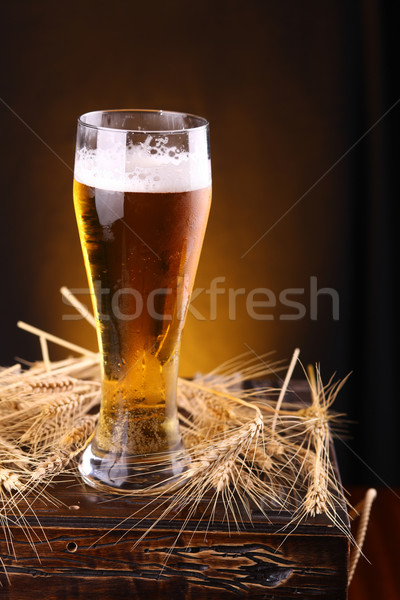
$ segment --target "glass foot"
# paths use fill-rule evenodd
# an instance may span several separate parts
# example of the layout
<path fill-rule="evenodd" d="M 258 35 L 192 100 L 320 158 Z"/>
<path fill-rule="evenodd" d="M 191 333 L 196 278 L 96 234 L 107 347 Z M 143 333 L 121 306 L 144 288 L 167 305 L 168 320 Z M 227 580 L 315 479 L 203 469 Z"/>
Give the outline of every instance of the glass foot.
<path fill-rule="evenodd" d="M 188 467 L 191 460 L 180 443 L 178 448 L 166 453 L 133 456 L 119 455 L 112 453 L 101 456 L 92 442 L 85 450 L 80 459 L 79 466 L 79 471 L 85 482 L 92 487 L 110 493 L 118 494 L 125 493 L 129 494 L 135 491 L 156 491 L 160 493 L 175 490 L 178 486 L 179 477 Z"/>

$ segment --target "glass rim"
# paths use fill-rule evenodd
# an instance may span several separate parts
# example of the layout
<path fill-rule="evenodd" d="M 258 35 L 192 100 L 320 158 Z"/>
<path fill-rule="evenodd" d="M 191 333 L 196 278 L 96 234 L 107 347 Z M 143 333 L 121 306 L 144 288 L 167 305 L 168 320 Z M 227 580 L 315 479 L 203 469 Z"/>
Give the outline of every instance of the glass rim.
<path fill-rule="evenodd" d="M 181 134 L 186 132 L 195 131 L 208 128 L 209 122 L 203 117 L 190 113 L 176 111 L 172 111 L 160 109 L 105 109 L 101 110 L 89 111 L 79 116 L 77 121 L 79 125 L 93 129 L 114 132 L 136 133 L 145 134 Z M 119 128 L 96 125 L 83 121 L 83 118 L 91 116 L 104 114 L 105 113 L 146 113 L 186 117 L 190 117 L 198 121 L 200 123 L 195 126 L 186 128 L 168 129 L 147 129 Z"/>

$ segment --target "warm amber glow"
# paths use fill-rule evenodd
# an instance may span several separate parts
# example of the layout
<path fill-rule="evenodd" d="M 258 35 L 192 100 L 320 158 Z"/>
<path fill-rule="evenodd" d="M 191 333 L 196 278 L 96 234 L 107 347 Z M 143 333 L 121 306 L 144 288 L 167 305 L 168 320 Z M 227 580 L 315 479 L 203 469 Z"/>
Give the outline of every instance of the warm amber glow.
<path fill-rule="evenodd" d="M 290 310 L 279 306 L 279 292 L 285 288 L 304 288 L 304 301 L 308 311 L 307 283 L 310 271 L 307 265 L 307 253 L 311 252 L 312 239 L 303 235 L 308 229 L 309 210 L 295 211 L 261 240 L 245 258 L 240 257 L 280 215 L 282 209 L 277 201 L 279 194 L 287 198 L 291 193 L 292 182 L 288 181 L 285 189 L 270 191 L 269 195 L 255 194 L 245 203 L 238 202 L 238 194 L 227 195 L 232 183 L 217 174 L 214 178 L 214 198 L 194 288 L 204 290 L 193 299 L 193 307 L 205 320 L 200 320 L 189 312 L 183 336 L 180 364 L 180 375 L 191 376 L 198 371 L 206 372 L 226 360 L 251 348 L 258 353 L 275 350 L 277 359 L 291 356 L 292 349 L 307 337 L 310 321 L 307 314 L 304 319 L 296 321 L 280 319 L 281 313 L 288 314 Z M 51 249 L 38 275 L 38 284 L 35 294 L 38 316 L 33 323 L 92 350 L 97 348 L 95 331 L 83 320 L 65 320 L 65 315 L 76 316 L 75 310 L 63 303 L 58 290 L 64 283 L 71 289 L 88 288 L 74 215 L 72 197 L 63 199 L 68 206 L 68 219 L 59 231 L 49 231 L 46 244 L 51 243 Z M 256 320 L 249 315 L 246 306 L 246 297 L 254 288 L 269 288 L 277 296 L 277 306 L 268 310 L 256 308 L 257 313 L 270 313 L 272 320 Z M 227 289 L 225 293 L 217 295 L 214 308 L 207 290 L 215 277 L 226 278 L 218 287 Z M 319 234 L 316 239 L 318 246 L 317 264 L 327 260 L 323 246 L 329 243 Z M 234 304 L 229 302 L 229 287 L 237 293 Z M 51 347 L 52 356 L 63 357 L 62 350 Z M 80 294 L 79 298 L 90 307 L 90 296 Z M 262 209 L 259 204 L 270 205 L 270 210 Z M 239 170 L 234 180 L 242 181 Z"/>

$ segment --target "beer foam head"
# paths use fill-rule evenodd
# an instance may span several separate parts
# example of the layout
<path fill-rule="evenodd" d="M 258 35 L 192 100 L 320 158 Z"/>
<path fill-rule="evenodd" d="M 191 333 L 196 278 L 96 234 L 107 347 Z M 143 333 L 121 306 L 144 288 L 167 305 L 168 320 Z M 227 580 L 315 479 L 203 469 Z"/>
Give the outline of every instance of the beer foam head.
<path fill-rule="evenodd" d="M 87 186 L 113 191 L 130 192 L 144 192 L 167 193 L 191 191 L 208 187 L 211 182 L 211 169 L 208 148 L 207 136 L 204 131 L 192 131 L 189 140 L 189 150 L 181 150 L 174 146 L 169 145 L 168 135 L 148 135 L 144 141 L 138 144 L 126 143 L 125 132 L 106 130 L 97 130 L 97 147 L 93 149 L 84 146 L 76 150 L 74 178 Z"/>

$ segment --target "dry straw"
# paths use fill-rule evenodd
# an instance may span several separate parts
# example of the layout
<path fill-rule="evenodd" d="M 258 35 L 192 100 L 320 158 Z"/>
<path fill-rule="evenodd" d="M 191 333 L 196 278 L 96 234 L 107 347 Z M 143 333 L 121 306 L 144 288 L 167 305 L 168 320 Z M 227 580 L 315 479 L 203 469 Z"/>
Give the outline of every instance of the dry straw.
<path fill-rule="evenodd" d="M 269 510 L 290 510 L 294 524 L 323 512 L 350 537 L 350 532 L 339 516 L 343 494 L 330 458 L 333 426 L 341 423 L 330 409 L 343 382 L 323 384 L 319 369 L 309 369 L 307 378 L 312 400 L 308 405 L 298 398 L 289 383 L 300 355 L 296 349 L 282 382 L 276 373 L 284 368 L 281 364 L 269 362 L 271 356 L 255 357 L 245 354 L 226 363 L 212 372 L 191 381 L 178 379 L 178 404 L 182 435 L 190 461 L 188 469 L 172 480 L 162 502 L 163 509 L 160 519 L 177 514 L 177 509 L 185 507 L 185 524 L 198 510 L 203 500 L 207 498 L 208 518 L 212 520 L 218 501 L 224 502 L 226 512 L 239 528 L 243 509 L 251 519 L 251 506 L 256 507 L 266 515 Z M 47 497 L 49 484 L 56 475 L 76 473 L 76 459 L 87 444 L 94 430 L 100 397 L 99 355 L 23 323 L 19 323 L 20 327 L 38 336 L 42 350 L 42 361 L 23 369 L 19 364 L 0 370 L 0 521 L 10 550 L 13 544 L 7 527 L 18 517 L 27 539 L 31 540 L 29 527 L 23 518 L 27 497 Z M 48 340 L 80 355 L 76 357 L 51 363 L 47 346 Z M 94 320 L 64 287 L 62 292 L 93 326 Z M 155 487 L 131 494 L 143 494 L 159 502 L 160 490 Z M 166 457 L 159 468 L 167 467 L 170 458 Z M 153 511 L 150 499 L 149 514 Z"/>

